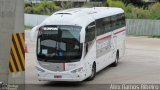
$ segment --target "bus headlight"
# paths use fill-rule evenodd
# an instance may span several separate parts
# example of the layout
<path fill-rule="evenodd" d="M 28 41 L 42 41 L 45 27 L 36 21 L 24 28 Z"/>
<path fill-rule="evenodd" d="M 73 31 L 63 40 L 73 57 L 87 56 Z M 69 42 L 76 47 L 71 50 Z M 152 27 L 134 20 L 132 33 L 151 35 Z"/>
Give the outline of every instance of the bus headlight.
<path fill-rule="evenodd" d="M 73 73 L 78 73 L 83 71 L 83 67 L 81 67 L 72 71 L 70 72 Z"/>
<path fill-rule="evenodd" d="M 45 72 L 46 71 L 36 66 L 36 69 L 41 72 Z"/>

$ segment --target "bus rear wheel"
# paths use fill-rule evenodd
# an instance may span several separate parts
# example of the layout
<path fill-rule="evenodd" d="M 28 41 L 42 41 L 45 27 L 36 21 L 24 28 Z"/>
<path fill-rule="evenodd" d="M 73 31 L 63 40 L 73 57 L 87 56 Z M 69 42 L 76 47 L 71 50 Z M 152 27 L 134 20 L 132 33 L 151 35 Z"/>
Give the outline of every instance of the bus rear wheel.
<path fill-rule="evenodd" d="M 86 79 L 89 81 L 93 80 L 95 78 L 96 72 L 96 67 L 95 62 L 92 67 L 92 69 L 91 76 L 88 78 Z"/>
<path fill-rule="evenodd" d="M 111 65 L 112 67 L 116 67 L 118 65 L 119 53 L 118 51 L 117 51 L 115 59 L 115 63 L 114 61 Z"/>

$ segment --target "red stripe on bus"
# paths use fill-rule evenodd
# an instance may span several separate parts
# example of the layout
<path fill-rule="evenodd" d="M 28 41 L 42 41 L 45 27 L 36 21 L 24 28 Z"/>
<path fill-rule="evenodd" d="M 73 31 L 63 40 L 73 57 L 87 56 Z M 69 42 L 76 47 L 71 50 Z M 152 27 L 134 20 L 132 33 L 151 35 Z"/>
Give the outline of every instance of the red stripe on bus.
<path fill-rule="evenodd" d="M 97 41 L 97 42 L 110 37 L 113 35 L 109 35 L 107 36 L 106 36 L 95 41 Z M 113 34 L 118 34 L 126 30 L 124 28 L 123 30 L 116 32 Z"/>
<path fill-rule="evenodd" d="M 107 38 L 111 37 L 111 35 L 107 35 L 109 36 L 106 36 L 95 41 L 97 41 L 97 42 Z"/>
<path fill-rule="evenodd" d="M 126 30 L 124 29 L 115 33 L 113 34 L 118 34 Z"/>

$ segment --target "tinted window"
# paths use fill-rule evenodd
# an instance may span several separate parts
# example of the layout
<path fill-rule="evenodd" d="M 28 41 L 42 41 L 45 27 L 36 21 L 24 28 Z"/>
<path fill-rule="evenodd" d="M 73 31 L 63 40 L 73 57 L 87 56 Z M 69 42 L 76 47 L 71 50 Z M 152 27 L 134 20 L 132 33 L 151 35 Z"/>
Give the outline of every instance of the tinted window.
<path fill-rule="evenodd" d="M 55 26 L 44 26 L 42 31 L 38 32 L 37 49 L 37 56 L 38 60 L 46 62 L 72 62 L 79 61 L 81 57 L 82 51 L 82 44 L 80 42 L 80 33 L 81 27 L 77 26 L 62 25 L 59 25 Z M 57 30 L 52 30 L 50 29 L 54 29 L 57 28 Z M 46 29 L 48 30 L 45 30 Z"/>
<path fill-rule="evenodd" d="M 104 21 L 105 34 L 106 33 L 111 31 L 111 17 L 105 17 L 103 21 Z"/>
<path fill-rule="evenodd" d="M 96 35 L 98 36 L 106 33 L 117 29 L 125 26 L 125 16 L 122 12 L 122 14 L 119 14 L 111 16 L 106 17 L 99 19 L 96 20 Z"/>
<path fill-rule="evenodd" d="M 123 14 L 116 14 L 118 15 L 111 16 L 111 25 L 112 23 L 111 27 L 112 25 L 112 30 L 114 30 L 125 26 L 125 15 Z"/>
<path fill-rule="evenodd" d="M 97 19 L 96 21 L 96 25 L 97 35 L 101 35 L 104 30 L 104 27 L 103 18 L 101 19 Z"/>
<path fill-rule="evenodd" d="M 125 16 L 126 15 L 122 14 L 120 15 L 121 19 L 120 22 L 121 20 L 121 27 L 125 26 Z"/>
<path fill-rule="evenodd" d="M 85 34 L 86 39 L 85 42 L 87 42 L 91 41 L 95 39 L 95 22 L 94 22 L 90 24 L 86 27 L 86 36 Z"/>
<path fill-rule="evenodd" d="M 97 35 L 102 35 L 103 34 L 111 31 L 111 17 L 104 17 L 106 18 L 97 19 L 96 21 L 96 25 Z"/>
<path fill-rule="evenodd" d="M 118 27 L 116 25 L 117 19 L 116 15 L 112 16 L 111 17 L 111 24 L 112 28 L 111 26 L 112 30 L 114 30 Z"/>

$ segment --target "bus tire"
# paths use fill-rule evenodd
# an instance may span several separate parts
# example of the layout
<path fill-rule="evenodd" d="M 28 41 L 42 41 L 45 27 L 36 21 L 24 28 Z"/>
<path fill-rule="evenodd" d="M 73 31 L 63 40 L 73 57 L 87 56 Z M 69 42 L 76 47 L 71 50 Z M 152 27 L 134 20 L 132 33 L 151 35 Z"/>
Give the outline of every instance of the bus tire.
<path fill-rule="evenodd" d="M 86 79 L 89 81 L 94 80 L 96 73 L 96 64 L 94 62 L 92 66 L 92 71 L 91 76 Z"/>
<path fill-rule="evenodd" d="M 119 55 L 119 51 L 117 51 L 115 60 L 111 65 L 111 67 L 116 67 L 118 65 Z"/>

